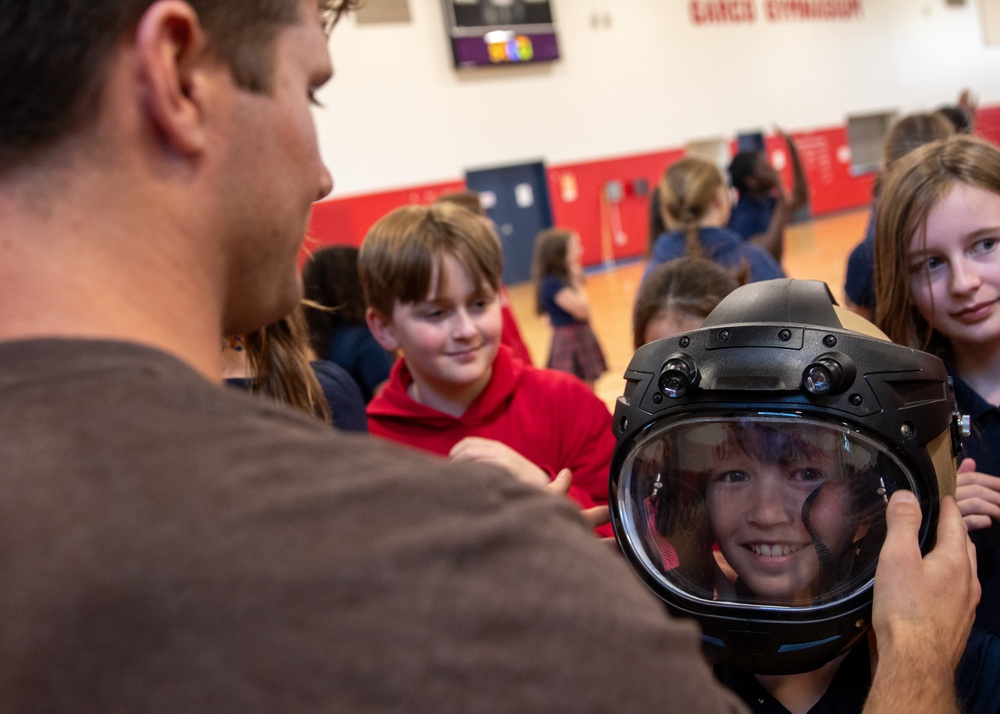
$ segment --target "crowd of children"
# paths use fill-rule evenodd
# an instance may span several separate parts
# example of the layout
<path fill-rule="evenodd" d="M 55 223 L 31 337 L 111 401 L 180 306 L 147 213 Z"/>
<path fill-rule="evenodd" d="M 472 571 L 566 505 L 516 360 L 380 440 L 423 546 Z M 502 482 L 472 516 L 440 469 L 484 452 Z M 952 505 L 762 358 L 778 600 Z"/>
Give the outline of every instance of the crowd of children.
<path fill-rule="evenodd" d="M 361 378 L 371 434 L 456 460 L 493 463 L 519 480 L 573 498 L 600 535 L 607 535 L 608 478 L 614 441 L 608 408 L 593 394 L 593 384 L 608 368 L 591 320 L 593 315 L 583 270 L 579 234 L 568 228 L 545 229 L 534 240 L 533 274 L 536 309 L 553 329 L 546 369 L 533 366 L 500 282 L 504 255 L 494 227 L 473 192 L 444 196 L 430 206 L 405 206 L 373 224 L 359 249 L 339 247 L 319 250 L 306 266 L 307 304 L 315 352 L 335 358 L 335 332 L 348 326 L 376 346 L 383 372 L 375 378 Z M 989 445 L 1000 432 L 1000 169 L 1000 151 L 983 140 L 958 136 L 940 113 L 905 116 L 889 132 L 866 238 L 854 253 L 848 272 L 849 308 L 876 321 L 893 341 L 939 354 L 949 366 L 961 412 L 973 418 L 959 471 L 958 502 L 979 549 L 983 602 L 967 655 L 974 662 L 997 660 L 1000 618 L 994 605 L 1000 593 L 1000 457 Z M 718 166 L 692 156 L 667 167 L 654 198 L 664 229 L 655 239 L 633 308 L 633 347 L 697 328 L 718 303 L 741 284 L 781 277 L 782 233 L 808 192 L 794 143 L 786 135 L 796 183 L 789 196 L 763 153 L 740 154 L 730 165 L 731 183 L 740 193 L 734 217 L 728 184 Z M 720 669 L 718 675 L 757 711 L 810 711 L 815 704 L 859 707 L 868 688 L 869 649 L 861 646 L 814 673 L 766 677 Z M 352 287 L 334 296 L 327 286 L 350 267 Z M 371 369 L 375 364 L 352 337 L 355 363 Z M 338 270 L 320 267 L 339 254 Z"/>

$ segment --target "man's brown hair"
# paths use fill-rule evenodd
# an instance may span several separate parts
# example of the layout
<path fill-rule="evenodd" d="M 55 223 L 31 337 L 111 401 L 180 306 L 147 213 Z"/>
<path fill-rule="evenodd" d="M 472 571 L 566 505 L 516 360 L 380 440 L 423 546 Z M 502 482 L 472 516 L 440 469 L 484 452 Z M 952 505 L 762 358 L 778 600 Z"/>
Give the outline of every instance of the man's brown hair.
<path fill-rule="evenodd" d="M 25 163 L 35 154 L 86 125 L 99 102 L 106 78 L 108 61 L 121 38 L 136 27 L 153 0 L 0 0 L 0 171 Z M 198 15 L 207 36 L 208 50 L 229 65 L 236 83 L 254 92 L 270 91 L 275 36 L 282 27 L 299 21 L 301 0 L 187 0 Z M 344 12 L 357 5 L 358 0 L 317 0 L 324 24 L 328 30 Z"/>

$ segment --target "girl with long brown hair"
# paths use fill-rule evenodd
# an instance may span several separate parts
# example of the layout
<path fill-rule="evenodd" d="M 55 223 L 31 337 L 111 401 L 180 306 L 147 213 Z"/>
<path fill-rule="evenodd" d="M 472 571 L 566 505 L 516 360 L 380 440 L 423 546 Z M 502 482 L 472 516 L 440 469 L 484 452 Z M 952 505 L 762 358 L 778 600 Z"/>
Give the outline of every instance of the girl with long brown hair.
<path fill-rule="evenodd" d="M 1000 549 L 1000 487 L 1000 377 L 1000 149 L 983 140 L 962 134 L 918 148 L 898 161 L 885 177 L 876 220 L 875 282 L 876 286 L 876 323 L 893 341 L 936 354 L 945 360 L 952 378 L 959 412 L 971 418 L 972 434 L 962 441 L 965 459 L 959 466 L 957 500 L 977 546 L 979 573 L 983 591 L 976 622 L 1000 635 Z"/>

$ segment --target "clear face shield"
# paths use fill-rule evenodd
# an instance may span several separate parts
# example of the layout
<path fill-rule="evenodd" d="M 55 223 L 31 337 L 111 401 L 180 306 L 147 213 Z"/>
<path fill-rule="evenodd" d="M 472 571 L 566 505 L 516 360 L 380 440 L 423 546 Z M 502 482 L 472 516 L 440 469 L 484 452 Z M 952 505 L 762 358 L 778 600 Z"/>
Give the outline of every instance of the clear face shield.
<path fill-rule="evenodd" d="M 838 314 L 826 285 L 813 281 L 775 280 L 743 286 L 722 301 L 700 329 L 651 343 L 637 350 L 625 374 L 626 388 L 615 408 L 614 425 L 617 444 L 612 464 L 610 502 L 617 543 L 636 572 L 673 613 L 698 620 L 708 656 L 719 663 L 765 675 L 811 671 L 846 651 L 868 631 L 874 574 L 886 530 L 885 507 L 892 493 L 901 488 L 915 493 L 925 515 L 918 535 L 924 551 L 932 547 L 940 495 L 953 492 L 960 427 L 946 370 L 939 358 L 891 343 L 860 318 Z"/>
<path fill-rule="evenodd" d="M 745 415 L 706 416 L 651 428 L 637 440 L 622 465 L 618 496 L 623 505 L 621 533 L 642 562 L 646 572 L 680 597 L 737 606 L 808 607 L 842 600 L 870 587 L 885 531 L 884 511 L 888 492 L 914 486 L 899 461 L 873 440 L 842 426 L 798 416 Z"/>

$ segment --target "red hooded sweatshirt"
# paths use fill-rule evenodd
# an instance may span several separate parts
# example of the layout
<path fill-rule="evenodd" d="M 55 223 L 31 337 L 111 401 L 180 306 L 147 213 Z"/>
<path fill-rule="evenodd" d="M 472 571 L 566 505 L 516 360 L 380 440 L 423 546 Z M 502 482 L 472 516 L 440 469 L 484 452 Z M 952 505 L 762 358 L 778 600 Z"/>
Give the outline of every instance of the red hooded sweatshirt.
<path fill-rule="evenodd" d="M 367 410 L 371 434 L 441 455 L 447 455 L 456 443 L 468 435 L 501 441 L 546 471 L 551 479 L 563 468 L 570 468 L 574 476 L 569 495 L 583 507 L 606 504 L 608 500 L 610 462 L 615 443 L 611 427 L 611 415 L 603 402 L 579 379 L 567 373 L 533 367 L 513 357 L 509 349 L 501 344 L 493 364 L 492 375 L 486 387 L 459 418 L 415 402 L 407 391 L 413 380 L 403 359 L 396 360 L 385 389 L 369 403 Z M 611 533 L 609 525 L 598 529 L 603 536 Z"/>

